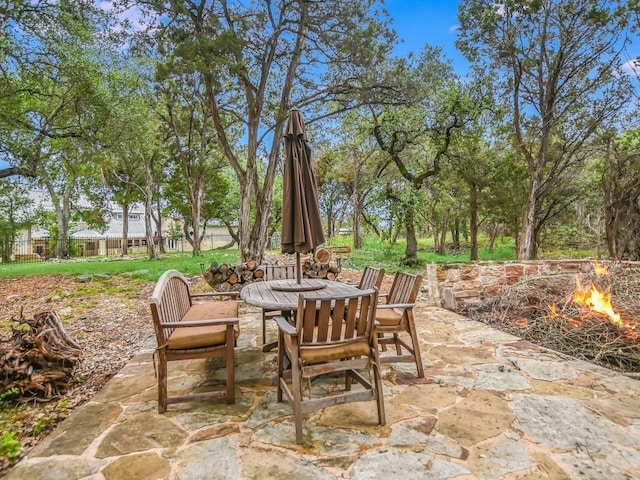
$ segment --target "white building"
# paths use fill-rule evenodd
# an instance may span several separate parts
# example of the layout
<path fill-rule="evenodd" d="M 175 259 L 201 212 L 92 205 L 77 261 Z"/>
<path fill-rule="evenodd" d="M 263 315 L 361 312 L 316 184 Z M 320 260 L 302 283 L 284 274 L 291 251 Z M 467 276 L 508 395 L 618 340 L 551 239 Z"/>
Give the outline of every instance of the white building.
<path fill-rule="evenodd" d="M 109 206 L 110 211 L 106 219 L 107 227 L 104 231 L 91 230 L 86 223 L 82 222 L 72 226 L 70 233 L 73 245 L 72 256 L 116 256 L 121 254 L 121 244 L 123 236 L 123 212 L 121 206 L 111 202 Z M 35 225 L 30 229 L 20 233 L 16 247 L 16 258 L 34 256 L 45 258 L 51 255 L 50 231 Z M 128 216 L 128 230 L 127 237 L 129 254 L 146 253 L 147 249 L 147 240 L 144 213 L 144 207 L 138 203 L 130 206 Z M 232 240 L 226 227 L 222 226 L 207 226 L 206 234 L 202 244 L 202 249 L 207 250 L 227 244 Z M 56 211 L 47 193 L 40 191 L 30 191 L 29 195 L 33 202 L 32 208 L 36 211 Z M 183 239 L 165 242 L 165 246 L 170 250 L 187 252 L 191 250 L 190 244 Z M 76 204 L 76 208 L 93 208 L 86 200 L 82 199 Z M 166 239 L 169 224 L 177 220 L 167 219 L 164 223 L 163 234 Z"/>

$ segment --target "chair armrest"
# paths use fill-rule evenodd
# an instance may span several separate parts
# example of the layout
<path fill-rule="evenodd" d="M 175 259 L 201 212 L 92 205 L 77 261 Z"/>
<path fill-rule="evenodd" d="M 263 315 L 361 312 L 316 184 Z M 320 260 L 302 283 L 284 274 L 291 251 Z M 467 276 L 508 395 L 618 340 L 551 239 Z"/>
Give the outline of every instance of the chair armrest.
<path fill-rule="evenodd" d="M 379 303 L 382 299 L 385 303 L 387 301 L 389 294 L 387 293 L 379 293 L 378 296 L 378 301 Z"/>
<path fill-rule="evenodd" d="M 190 297 L 193 298 L 220 297 L 228 297 L 232 298 L 237 299 L 239 295 L 239 292 L 232 291 L 234 292 L 206 292 L 194 293 L 190 293 Z"/>
<path fill-rule="evenodd" d="M 415 305 L 415 303 L 408 303 L 404 304 L 378 304 L 377 307 L 379 309 L 393 309 L 391 308 L 406 309 L 413 308 Z"/>
<path fill-rule="evenodd" d="M 292 325 L 282 316 L 276 316 L 274 318 L 277 324 L 278 328 L 286 334 L 292 336 L 297 336 L 298 334 L 296 328 Z"/>
<path fill-rule="evenodd" d="M 161 327 L 166 328 L 197 327 L 207 326 L 224 325 L 234 325 L 239 323 L 239 318 L 223 318 L 221 319 L 215 319 L 201 320 L 191 321 L 169 322 L 165 322 L 160 324 Z"/>

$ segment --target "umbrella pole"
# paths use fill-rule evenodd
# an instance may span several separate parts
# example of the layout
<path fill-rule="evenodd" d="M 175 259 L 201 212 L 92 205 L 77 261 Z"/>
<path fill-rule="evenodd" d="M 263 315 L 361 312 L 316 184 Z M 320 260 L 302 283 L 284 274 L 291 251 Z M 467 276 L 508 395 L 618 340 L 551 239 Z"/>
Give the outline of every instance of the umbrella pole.
<path fill-rule="evenodd" d="M 296 251 L 296 280 L 298 284 L 301 284 L 301 264 L 300 253 Z"/>

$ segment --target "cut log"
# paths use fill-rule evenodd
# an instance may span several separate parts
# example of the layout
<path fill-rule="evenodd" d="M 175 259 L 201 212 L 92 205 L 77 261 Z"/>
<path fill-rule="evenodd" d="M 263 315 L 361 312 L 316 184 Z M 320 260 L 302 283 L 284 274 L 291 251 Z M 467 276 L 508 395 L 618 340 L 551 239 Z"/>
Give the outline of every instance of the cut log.
<path fill-rule="evenodd" d="M 331 258 L 331 252 L 325 248 L 321 248 L 317 249 L 314 256 L 317 263 L 323 264 L 327 264 L 330 262 Z"/>
<path fill-rule="evenodd" d="M 250 283 L 253 279 L 253 272 L 249 271 L 248 271 L 241 276 L 242 280 L 242 283 Z"/>
<path fill-rule="evenodd" d="M 203 276 L 209 285 L 216 290 L 221 291 L 237 290 L 242 288 L 244 284 L 265 280 L 266 276 L 265 268 L 262 266 L 257 266 L 255 261 L 248 261 L 239 265 L 220 264 L 212 263 L 208 270 L 204 272 Z M 318 262 L 314 257 L 307 257 L 301 260 L 302 277 L 306 278 L 327 279 L 327 272 L 332 272 L 336 277 L 341 268 L 341 259 L 338 259 L 338 265 Z"/>

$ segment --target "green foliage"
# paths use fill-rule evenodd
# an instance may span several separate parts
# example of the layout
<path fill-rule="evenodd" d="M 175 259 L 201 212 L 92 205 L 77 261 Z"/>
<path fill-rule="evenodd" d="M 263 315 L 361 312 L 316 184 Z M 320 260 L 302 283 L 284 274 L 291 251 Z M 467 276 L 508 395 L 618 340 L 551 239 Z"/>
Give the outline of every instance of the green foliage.
<path fill-rule="evenodd" d="M 25 186 L 3 179 L 0 182 L 0 259 L 4 262 L 9 262 L 16 243 L 19 231 L 31 225 L 33 218 L 30 212 L 31 202 L 27 194 Z"/>
<path fill-rule="evenodd" d="M 420 239 L 418 251 L 419 264 L 414 266 L 407 266 L 402 263 L 404 258 L 405 240 L 399 240 L 394 243 L 370 238 L 365 240 L 362 249 L 352 250 L 350 254 L 343 259 L 343 265 L 347 268 L 361 270 L 367 265 L 385 268 L 386 273 L 393 273 L 398 270 L 420 272 L 426 264 L 468 261 L 469 257 L 469 247 L 463 247 L 456 255 L 440 255 L 434 252 L 433 239 Z M 485 248 L 480 249 L 480 261 L 502 261 L 515 259 L 515 248 L 511 239 L 505 238 L 490 251 Z M 340 245 L 339 240 L 343 240 L 341 245 L 349 245 L 347 236 L 332 239 L 333 246 Z"/>
<path fill-rule="evenodd" d="M 57 424 L 58 419 L 54 416 L 45 415 L 39 418 L 36 423 L 32 428 L 30 432 L 30 436 L 37 436 L 43 432 L 48 430 Z"/>
<path fill-rule="evenodd" d="M 20 393 L 16 386 L 1 393 L 0 394 L 0 411 L 1 415 L 0 422 L 0 427 L 3 433 L 0 439 L 0 457 L 6 457 L 9 461 L 13 462 L 17 457 L 21 451 L 22 445 L 15 431 L 11 430 L 13 423 L 12 419 L 21 412 L 10 401 Z"/>
<path fill-rule="evenodd" d="M 17 433 L 13 431 L 9 431 L 4 433 L 0 439 L 0 455 L 8 458 L 11 462 L 15 461 L 21 450 L 22 446 L 20 440 L 16 438 Z"/>
<path fill-rule="evenodd" d="M 17 387 L 13 387 L 0 394 L 0 409 L 6 407 L 4 406 L 8 404 L 8 400 L 9 400 L 15 397 L 20 393 L 18 388 Z"/>
<path fill-rule="evenodd" d="M 633 39 L 631 32 L 636 21 L 626 7 L 628 1 L 612 2 L 593 0 L 511 1 L 491 5 L 483 0 L 460 2 L 458 39 L 456 45 L 475 67 L 497 72 L 496 83 L 498 95 L 510 99 L 510 120 L 514 134 L 512 150 L 519 150 L 530 177 L 525 190 L 528 200 L 520 227 L 519 258 L 525 259 L 535 258 L 539 232 L 583 196 L 579 179 L 589 153 L 587 146 L 599 130 L 621 123 L 621 116 L 634 107 L 632 76 L 623 74 L 621 67 L 627 61 L 621 47 Z"/>

